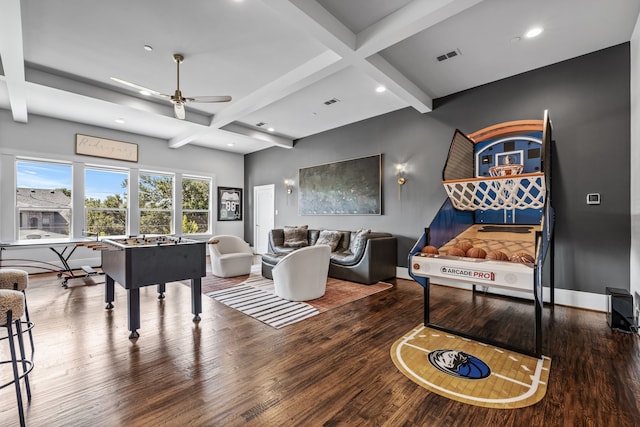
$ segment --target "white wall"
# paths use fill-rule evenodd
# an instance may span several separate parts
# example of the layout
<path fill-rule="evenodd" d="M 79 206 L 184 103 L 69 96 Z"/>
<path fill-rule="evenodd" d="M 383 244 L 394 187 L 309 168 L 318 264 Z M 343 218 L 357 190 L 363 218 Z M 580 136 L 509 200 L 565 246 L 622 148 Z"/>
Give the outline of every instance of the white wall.
<path fill-rule="evenodd" d="M 640 17 L 639 17 L 634 30 L 631 41 L 631 118 L 631 151 L 630 155 L 631 167 L 630 187 L 631 231 L 630 268 L 630 289 L 632 294 L 634 294 L 635 306 L 640 308 Z M 637 310 L 635 315 L 638 316 Z"/>
<path fill-rule="evenodd" d="M 95 165 L 112 166 L 196 175 L 211 177 L 213 181 L 213 234 L 231 234 L 244 238 L 244 226 L 243 221 L 216 222 L 216 186 L 223 186 L 244 188 L 244 155 L 225 152 L 189 145 L 176 149 L 169 149 L 166 140 L 45 117 L 30 114 L 28 124 L 14 122 L 9 111 L 0 109 L 0 201 L 0 241 L 12 241 L 15 237 L 15 202 L 15 183 L 14 160 L 17 155 L 50 160 L 70 161 L 79 164 L 87 163 Z M 75 133 L 101 137 L 138 144 L 139 158 L 137 163 L 75 155 Z M 46 249 L 35 253 L 19 249 L 20 258 L 28 258 L 37 257 L 42 260 L 59 261 L 56 255 Z M 74 267 L 86 263 L 97 265 L 94 258 L 90 263 L 87 258 L 96 257 L 95 253 L 83 253 L 80 249 L 72 258 Z M 4 251 L 3 258 L 10 258 L 10 251 L 19 251 L 12 249 Z M 74 226 L 74 231 L 82 229 Z"/>

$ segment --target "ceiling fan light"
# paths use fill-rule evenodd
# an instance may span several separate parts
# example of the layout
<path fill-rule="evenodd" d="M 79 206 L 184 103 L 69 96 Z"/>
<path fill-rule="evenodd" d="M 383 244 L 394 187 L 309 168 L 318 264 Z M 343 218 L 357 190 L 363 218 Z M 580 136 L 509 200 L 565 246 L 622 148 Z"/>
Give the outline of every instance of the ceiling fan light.
<path fill-rule="evenodd" d="M 184 106 L 182 103 L 176 102 L 174 105 L 174 114 L 177 119 L 184 120 L 185 118 L 185 111 Z"/>

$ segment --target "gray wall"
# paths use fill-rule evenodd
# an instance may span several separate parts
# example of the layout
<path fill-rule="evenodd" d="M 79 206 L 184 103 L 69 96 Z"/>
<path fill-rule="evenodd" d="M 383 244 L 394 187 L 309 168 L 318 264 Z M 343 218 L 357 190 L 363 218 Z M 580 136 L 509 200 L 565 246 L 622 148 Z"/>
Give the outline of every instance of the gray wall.
<path fill-rule="evenodd" d="M 629 43 L 617 46 L 436 100 L 433 112 L 421 115 L 409 108 L 299 140 L 291 150 L 273 148 L 245 156 L 245 186 L 248 199 L 254 185 L 276 184 L 276 226 L 306 224 L 315 227 L 345 229 L 364 227 L 393 233 L 399 237 L 398 265 L 406 267 L 409 250 L 446 198 L 441 182 L 441 173 L 454 128 L 469 132 L 497 123 L 512 120 L 542 118 L 543 110 L 548 108 L 553 122 L 556 145 L 553 161 L 552 199 L 556 214 L 555 284 L 560 288 L 604 294 L 604 286 L 629 288 L 630 208 L 629 194 L 630 186 L 630 66 Z M 383 152 L 383 216 L 298 216 L 295 190 L 287 206 L 283 183 L 285 178 L 297 180 L 297 168 L 357 157 Z M 394 164 L 408 162 L 407 182 L 398 201 Z M 251 240 L 253 226 L 252 209 L 247 204 L 244 236 Z M 601 192 L 601 206 L 589 206 L 585 204 L 586 193 Z"/>
<path fill-rule="evenodd" d="M 102 165 L 209 176 L 213 178 L 214 192 L 213 227 L 217 234 L 232 234 L 243 237 L 244 229 L 243 223 L 238 221 L 216 221 L 215 200 L 215 186 L 244 187 L 244 162 L 243 155 L 220 151 L 189 145 L 176 149 L 170 149 L 166 140 L 51 118 L 30 114 L 28 124 L 14 122 L 9 111 L 0 109 L 0 194 L 3 201 L 0 207 L 0 240 L 13 240 L 15 227 L 13 204 L 3 202 L 15 198 L 13 157 L 19 156 Z M 130 142 L 138 144 L 139 154 L 138 163 L 111 160 L 86 156 L 75 155 L 75 133 L 79 133 Z M 58 260 L 50 251 L 45 251 L 43 256 L 34 257 L 43 261 Z M 75 254 L 72 261 L 83 258 Z"/>

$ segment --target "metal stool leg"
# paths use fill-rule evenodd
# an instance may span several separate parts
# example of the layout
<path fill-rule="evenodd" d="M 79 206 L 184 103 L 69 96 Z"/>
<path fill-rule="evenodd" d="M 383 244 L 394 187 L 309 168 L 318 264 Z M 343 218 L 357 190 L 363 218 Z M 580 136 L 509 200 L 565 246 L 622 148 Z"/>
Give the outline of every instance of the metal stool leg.
<path fill-rule="evenodd" d="M 18 320 L 16 323 L 17 335 L 20 352 L 22 363 L 24 379 L 28 400 L 30 403 L 31 399 L 31 393 L 28 372 L 29 367 L 27 361 L 25 353 L 25 348 L 23 338 L 22 322 Z"/>
<path fill-rule="evenodd" d="M 21 427 L 23 427 L 26 425 L 24 416 L 22 396 L 21 388 L 20 383 L 20 376 L 18 370 L 18 366 L 15 348 L 15 344 L 13 338 L 14 332 L 12 326 L 14 322 L 17 330 L 20 328 L 20 320 L 18 319 L 14 321 L 11 320 L 11 316 L 9 313 L 9 317 L 7 323 L 8 337 L 10 349 L 11 358 L 11 362 L 13 370 L 15 387 L 18 406 L 20 423 Z"/>
<path fill-rule="evenodd" d="M 25 289 L 21 292 L 24 294 L 24 307 L 26 322 L 27 324 L 30 343 L 31 349 L 31 360 L 33 360 L 33 356 L 35 351 L 33 336 L 32 329 L 33 325 L 30 320 L 27 301 Z"/>

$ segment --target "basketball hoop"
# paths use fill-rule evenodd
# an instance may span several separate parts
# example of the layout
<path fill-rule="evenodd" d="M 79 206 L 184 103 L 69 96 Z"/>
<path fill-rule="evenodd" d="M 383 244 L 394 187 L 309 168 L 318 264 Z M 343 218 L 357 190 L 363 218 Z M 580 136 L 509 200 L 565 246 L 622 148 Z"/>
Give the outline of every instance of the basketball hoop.
<path fill-rule="evenodd" d="M 519 164 L 501 164 L 503 165 L 498 165 L 490 167 L 489 170 L 490 176 L 494 177 L 505 176 L 517 175 L 521 173 L 523 169 L 523 165 Z"/>
<path fill-rule="evenodd" d="M 455 208 L 461 210 L 491 210 L 540 208 L 544 206 L 545 193 L 546 193 L 544 176 L 542 172 L 525 174 L 513 173 L 519 165 L 508 164 L 497 166 L 510 171 L 509 175 L 443 181 L 447 194 Z"/>

